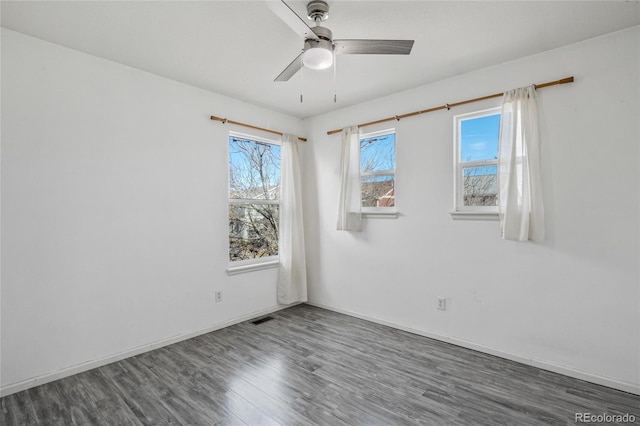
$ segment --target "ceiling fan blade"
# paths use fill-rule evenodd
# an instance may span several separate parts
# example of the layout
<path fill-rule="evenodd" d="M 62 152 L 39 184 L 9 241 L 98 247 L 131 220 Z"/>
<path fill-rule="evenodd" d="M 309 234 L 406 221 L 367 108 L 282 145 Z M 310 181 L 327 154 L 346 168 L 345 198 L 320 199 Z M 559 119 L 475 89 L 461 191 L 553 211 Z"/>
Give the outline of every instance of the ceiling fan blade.
<path fill-rule="evenodd" d="M 317 36 L 309 25 L 299 16 L 282 0 L 274 1 L 276 0 L 268 0 L 266 2 L 269 9 L 299 35 L 304 37 L 305 40 L 310 39 L 319 40 Z"/>
<path fill-rule="evenodd" d="M 300 53 L 280 74 L 276 77 L 274 81 L 287 81 L 297 72 L 302 68 L 302 57 L 303 53 Z"/>
<path fill-rule="evenodd" d="M 334 40 L 335 47 L 333 51 L 337 54 L 389 54 L 408 55 L 411 51 L 415 40 L 386 40 L 364 39 L 343 39 L 341 40 Z"/>

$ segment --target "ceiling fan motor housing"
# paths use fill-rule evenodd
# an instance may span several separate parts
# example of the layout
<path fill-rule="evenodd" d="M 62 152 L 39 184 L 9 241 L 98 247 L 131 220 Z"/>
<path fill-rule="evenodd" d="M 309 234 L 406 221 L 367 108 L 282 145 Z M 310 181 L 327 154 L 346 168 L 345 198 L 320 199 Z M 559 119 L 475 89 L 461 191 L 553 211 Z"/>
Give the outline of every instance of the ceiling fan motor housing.
<path fill-rule="evenodd" d="M 312 28 L 313 31 L 320 40 L 324 40 L 329 42 L 332 43 L 333 39 L 332 31 L 325 27 L 317 26 Z"/>
<path fill-rule="evenodd" d="M 305 41 L 304 46 L 304 51 L 315 48 L 320 48 L 325 49 L 329 51 L 333 51 L 333 46 L 331 42 L 323 39 L 317 40 L 309 39 Z"/>

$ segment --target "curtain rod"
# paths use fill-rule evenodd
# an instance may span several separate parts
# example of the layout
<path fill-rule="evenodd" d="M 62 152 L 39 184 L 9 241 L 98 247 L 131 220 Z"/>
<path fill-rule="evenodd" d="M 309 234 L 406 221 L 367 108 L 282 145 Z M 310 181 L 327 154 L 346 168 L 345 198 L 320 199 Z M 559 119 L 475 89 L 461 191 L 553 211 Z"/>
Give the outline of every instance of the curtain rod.
<path fill-rule="evenodd" d="M 228 123 L 263 131 L 281 136 L 284 133 L 252 125 L 231 120 L 215 116 L 210 116 L 210 120 L 219 121 L 224 124 Z M 299 140 L 306 143 L 307 139 L 302 137 L 298 137 L 298 141 Z"/>
<path fill-rule="evenodd" d="M 377 120 L 356 125 L 358 128 L 394 120 L 398 121 L 401 119 L 431 112 L 444 109 L 448 110 L 453 107 L 489 99 L 503 96 L 503 92 L 481 97 L 435 107 L 427 109 L 404 114 Z M 574 82 L 574 77 L 572 76 L 563 79 L 535 85 L 535 89 Z M 340 133 L 343 129 L 335 129 L 327 132 L 328 136 L 336 133 Z"/>

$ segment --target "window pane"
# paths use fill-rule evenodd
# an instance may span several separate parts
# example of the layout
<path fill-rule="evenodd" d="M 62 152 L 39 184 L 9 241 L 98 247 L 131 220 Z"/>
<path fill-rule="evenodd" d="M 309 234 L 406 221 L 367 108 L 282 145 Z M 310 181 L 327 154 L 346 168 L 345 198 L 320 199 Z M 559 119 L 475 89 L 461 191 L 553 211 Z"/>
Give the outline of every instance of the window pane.
<path fill-rule="evenodd" d="M 500 114 L 495 114 L 461 121 L 461 139 L 460 143 L 461 155 L 460 162 L 497 159 L 500 122 Z"/>
<path fill-rule="evenodd" d="M 365 172 L 389 170 L 395 170 L 395 133 L 390 134 L 361 139 L 360 144 L 360 152 L 361 172 Z"/>
<path fill-rule="evenodd" d="M 484 167 L 473 167 L 463 168 L 463 194 L 464 206 L 497 206 L 497 166 L 486 166 Z"/>
<path fill-rule="evenodd" d="M 394 175 L 378 175 L 376 176 L 362 177 L 361 184 L 361 193 L 362 207 L 391 207 L 395 206 L 394 181 Z"/>
<path fill-rule="evenodd" d="M 233 137 L 229 137 L 229 197 L 233 199 L 262 199 L 279 200 L 280 173 L 280 146 Z"/>
<path fill-rule="evenodd" d="M 231 203 L 229 209 L 229 255 L 230 261 L 236 261 L 278 255 L 278 230 L 279 208 L 278 204 L 235 204 Z"/>

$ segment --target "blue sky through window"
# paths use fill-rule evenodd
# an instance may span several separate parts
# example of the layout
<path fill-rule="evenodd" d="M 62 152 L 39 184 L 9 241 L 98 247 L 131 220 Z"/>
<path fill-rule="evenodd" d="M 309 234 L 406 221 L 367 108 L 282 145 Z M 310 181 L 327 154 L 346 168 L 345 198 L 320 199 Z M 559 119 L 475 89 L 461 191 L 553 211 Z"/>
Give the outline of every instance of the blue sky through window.
<path fill-rule="evenodd" d="M 461 161 L 472 161 L 496 159 L 498 154 L 498 147 L 500 120 L 500 114 L 496 114 L 477 118 L 465 120 L 461 122 Z"/>
<path fill-rule="evenodd" d="M 391 170 L 395 170 L 395 133 L 361 139 L 360 144 L 360 156 L 361 172 Z"/>

